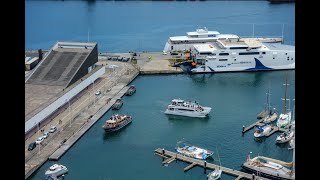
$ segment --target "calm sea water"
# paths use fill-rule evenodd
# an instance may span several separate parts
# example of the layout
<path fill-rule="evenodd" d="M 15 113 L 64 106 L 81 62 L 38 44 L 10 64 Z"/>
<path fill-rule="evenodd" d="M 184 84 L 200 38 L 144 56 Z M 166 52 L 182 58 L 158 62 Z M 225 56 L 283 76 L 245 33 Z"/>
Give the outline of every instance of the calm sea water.
<path fill-rule="evenodd" d="M 106 134 L 101 127 L 107 118 L 116 112 L 109 111 L 57 162 L 48 161 L 28 179 L 45 179 L 44 171 L 54 163 L 60 163 L 66 165 L 70 173 L 64 178 L 69 180 L 106 179 L 206 179 L 202 168 L 196 167 L 184 173 L 182 169 L 189 164 L 181 162 L 173 162 L 167 167 L 161 165 L 162 158 L 153 154 L 154 149 L 162 147 L 173 151 L 177 141 L 183 138 L 196 145 L 216 151 L 218 149 L 222 165 L 240 170 L 240 166 L 245 160 L 251 150 L 252 156 L 261 155 L 287 161 L 292 161 L 292 152 L 287 149 L 289 145 L 275 146 L 275 140 L 277 133 L 260 141 L 255 141 L 252 130 L 241 136 L 242 125 L 248 125 L 256 121 L 257 114 L 263 109 L 265 101 L 265 94 L 269 86 L 271 87 L 271 104 L 281 112 L 283 111 L 284 79 L 287 72 L 290 85 L 288 91 L 290 97 L 294 99 L 295 87 L 295 71 L 274 71 L 270 72 L 224 73 L 200 75 L 191 75 L 139 76 L 132 82 L 137 88 L 137 93 L 130 97 L 124 97 L 124 105 L 117 113 L 127 113 L 133 116 L 133 123 L 118 132 L 111 134 Z M 223 33 L 233 33 L 245 36 L 252 36 L 252 23 L 256 24 L 254 29 L 255 35 L 281 35 L 282 24 L 285 23 L 284 30 L 284 36 L 287 44 L 294 44 L 294 4 L 271 5 L 267 2 L 177 2 L 97 2 L 93 3 L 73 1 L 57 2 L 26 1 L 26 49 L 48 49 L 58 40 L 87 41 L 88 28 L 90 32 L 90 41 L 98 42 L 99 50 L 113 52 L 125 52 L 133 50 L 156 51 L 161 51 L 168 37 L 175 35 L 183 35 L 188 31 L 192 31 L 198 27 L 205 26 L 212 30 L 217 30 Z M 173 98 L 180 98 L 188 100 L 195 100 L 206 106 L 211 106 L 213 110 L 208 118 L 203 119 L 166 116 L 163 111 Z M 234 179 L 234 177 L 223 174 L 221 179 Z"/>

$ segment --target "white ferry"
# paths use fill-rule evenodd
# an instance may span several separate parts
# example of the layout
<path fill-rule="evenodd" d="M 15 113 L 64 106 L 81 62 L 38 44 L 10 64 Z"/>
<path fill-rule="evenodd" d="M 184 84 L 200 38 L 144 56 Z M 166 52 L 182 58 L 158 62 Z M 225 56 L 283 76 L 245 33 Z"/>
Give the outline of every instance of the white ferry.
<path fill-rule="evenodd" d="M 221 39 L 237 39 L 241 38 L 237 35 L 233 34 L 221 34 L 217 31 L 209 31 L 205 26 L 204 28 L 200 28 L 193 32 L 187 32 L 187 36 L 179 36 L 169 37 L 168 41 L 167 41 L 163 50 L 163 52 L 180 51 L 187 50 L 193 47 L 194 44 L 198 44 L 214 42 Z M 254 39 L 263 42 L 281 42 L 283 38 L 275 38 L 271 37 L 273 38 L 245 38 L 248 39 Z"/>
<path fill-rule="evenodd" d="M 171 103 L 172 104 L 169 104 L 165 112 L 165 114 L 176 115 L 186 116 L 193 117 L 205 117 L 210 113 L 211 109 L 211 107 L 204 107 L 200 105 L 196 102 L 186 101 L 179 99 L 173 99 Z"/>
<path fill-rule="evenodd" d="M 190 71 L 193 73 L 208 73 L 219 72 L 242 71 L 249 71 L 272 70 L 282 70 L 295 69 L 295 48 L 294 46 L 279 44 L 281 43 L 263 43 L 259 41 L 252 39 L 242 39 L 241 38 L 237 39 L 218 40 L 209 44 L 196 44 L 190 54 L 194 61 L 191 65 Z"/>

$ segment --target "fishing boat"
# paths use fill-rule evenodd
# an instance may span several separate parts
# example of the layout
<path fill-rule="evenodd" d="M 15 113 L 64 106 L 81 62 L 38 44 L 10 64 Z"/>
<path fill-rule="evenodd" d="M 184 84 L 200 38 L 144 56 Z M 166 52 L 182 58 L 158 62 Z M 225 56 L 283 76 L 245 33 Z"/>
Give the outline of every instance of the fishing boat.
<path fill-rule="evenodd" d="M 290 123 L 291 119 L 290 103 L 290 99 L 291 98 L 287 99 L 287 87 L 289 84 L 287 82 L 287 77 L 286 75 L 285 85 L 284 83 L 285 87 L 285 92 L 284 99 L 281 100 L 284 100 L 284 112 L 281 114 L 280 115 L 277 122 L 277 126 L 280 128 L 287 128 Z M 289 101 L 289 109 L 287 109 L 286 102 Z"/>
<path fill-rule="evenodd" d="M 277 143 L 285 143 L 291 140 L 294 136 L 294 131 L 290 130 L 287 131 L 282 133 L 278 136 L 277 135 L 276 142 Z"/>
<path fill-rule="evenodd" d="M 218 150 L 217 149 L 217 153 L 219 164 L 218 168 L 217 168 L 213 171 L 207 175 L 208 180 L 216 180 L 221 178 L 222 171 L 221 168 L 221 162 L 218 154 Z"/>
<path fill-rule="evenodd" d="M 289 163 L 274 159 L 262 156 L 257 156 L 251 159 L 249 154 L 246 161 L 240 166 L 244 169 L 248 171 L 253 173 L 258 174 L 261 176 L 272 179 L 291 180 L 295 179 L 294 166 L 294 161 Z"/>
<path fill-rule="evenodd" d="M 105 123 L 102 127 L 105 131 L 106 132 L 113 132 L 118 130 L 124 127 L 130 123 L 132 122 L 132 117 L 127 115 L 121 115 L 115 114 L 117 115 L 112 115 Z"/>
<path fill-rule="evenodd" d="M 118 110 L 122 107 L 123 103 L 122 99 L 120 98 L 118 98 L 114 104 L 113 103 L 112 110 Z"/>
<path fill-rule="evenodd" d="M 130 96 L 134 94 L 136 91 L 136 87 L 133 85 L 131 85 L 125 94 L 126 96 Z"/>
<path fill-rule="evenodd" d="M 272 129 L 271 125 L 265 124 L 261 125 L 263 126 L 257 126 L 257 127 L 254 133 L 254 137 L 259 138 L 265 136 L 271 132 L 272 130 Z"/>
<path fill-rule="evenodd" d="M 278 116 L 278 114 L 275 108 L 271 109 L 270 101 L 270 97 L 271 93 L 270 92 L 270 88 L 269 88 L 267 93 L 265 94 L 267 95 L 266 98 L 267 96 L 266 100 L 267 98 L 266 105 L 266 114 L 263 118 L 262 116 L 262 123 L 270 123 L 276 120 Z"/>
<path fill-rule="evenodd" d="M 213 155 L 213 151 L 212 151 L 198 147 L 193 145 L 189 145 L 189 144 L 182 141 L 181 141 L 177 143 L 175 150 L 179 153 L 186 156 L 198 159 L 204 160 Z"/>
<path fill-rule="evenodd" d="M 49 177 L 53 178 L 58 177 L 62 175 L 67 173 L 68 172 L 68 168 L 67 170 L 66 166 L 59 164 L 55 164 L 51 166 L 50 166 L 48 170 L 45 173 L 46 176 Z"/>
<path fill-rule="evenodd" d="M 170 102 L 172 103 L 168 105 L 167 108 L 164 113 L 166 114 L 175 115 L 185 116 L 194 117 L 200 117 L 202 118 L 207 116 L 210 112 L 212 108 L 210 107 L 204 107 L 202 106 L 198 103 L 197 102 L 185 101 L 181 99 L 174 99 Z"/>

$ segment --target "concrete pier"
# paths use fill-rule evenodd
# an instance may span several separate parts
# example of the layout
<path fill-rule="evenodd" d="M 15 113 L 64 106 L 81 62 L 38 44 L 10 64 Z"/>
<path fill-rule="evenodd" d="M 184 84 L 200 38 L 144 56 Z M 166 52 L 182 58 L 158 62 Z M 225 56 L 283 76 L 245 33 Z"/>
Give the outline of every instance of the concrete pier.
<path fill-rule="evenodd" d="M 192 163 L 183 169 L 185 170 L 183 171 L 187 171 L 196 166 L 198 166 L 209 169 L 213 170 L 217 168 L 218 168 L 218 166 L 214 164 L 210 163 L 207 162 L 202 160 L 196 159 L 189 157 L 176 153 L 166 150 L 162 151 L 164 150 L 160 148 L 154 150 L 156 155 L 158 155 L 162 157 L 166 157 L 167 159 L 162 163 L 166 163 L 172 161 L 172 159 L 175 159 L 189 163 Z M 222 172 L 233 176 L 237 177 L 237 179 L 244 178 L 248 179 L 252 179 L 252 174 L 247 173 L 232 169 L 220 166 L 222 167 L 220 167 L 222 171 Z M 267 178 L 256 176 L 256 179 L 263 180 L 267 180 Z"/>
<path fill-rule="evenodd" d="M 261 126 L 263 125 L 262 121 L 264 120 L 262 119 L 261 119 L 256 122 L 246 127 L 244 125 L 245 129 L 244 127 L 242 130 L 243 135 L 245 133 L 256 126 Z M 278 126 L 273 126 L 271 127 L 272 131 L 265 135 L 267 137 L 273 134 L 274 133 L 280 131 L 278 132 L 283 132 L 287 131 L 287 129 L 276 127 Z"/>
<path fill-rule="evenodd" d="M 139 73 L 137 69 L 128 63 L 118 62 L 119 68 L 112 70 L 111 74 L 105 74 L 99 82 L 95 83 L 94 87 L 89 87 L 86 93 L 85 91 L 82 96 L 77 97 L 77 100 L 70 106 L 71 112 L 68 108 L 63 112 L 61 112 L 58 116 L 53 118 L 50 123 L 46 125 L 43 129 L 47 130 L 54 125 L 59 129 L 56 132 L 52 134 L 33 150 L 31 151 L 27 151 L 28 144 L 34 141 L 40 134 L 36 133 L 27 139 L 25 145 L 25 178 L 27 178 L 44 163 L 49 159 L 59 159 L 86 131 L 110 108 L 117 98 L 122 97 L 129 87 L 126 87 Z M 101 94 L 99 96 L 94 94 L 97 90 L 101 90 Z"/>

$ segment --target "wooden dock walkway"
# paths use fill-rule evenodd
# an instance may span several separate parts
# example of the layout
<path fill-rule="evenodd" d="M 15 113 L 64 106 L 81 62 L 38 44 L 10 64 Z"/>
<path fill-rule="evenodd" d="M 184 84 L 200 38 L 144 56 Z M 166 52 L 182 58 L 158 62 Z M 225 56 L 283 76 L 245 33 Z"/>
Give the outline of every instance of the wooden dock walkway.
<path fill-rule="evenodd" d="M 242 131 L 243 134 L 248 131 L 255 127 L 256 126 L 261 126 L 263 125 L 262 121 L 264 120 L 262 119 L 261 119 L 256 122 L 246 127 L 244 125 Z M 281 128 L 276 127 L 278 126 L 274 126 L 270 129 L 272 129 L 272 131 L 265 135 L 267 137 L 278 131 L 283 132 L 287 131 L 287 129 Z"/>
<path fill-rule="evenodd" d="M 189 157 L 176 153 L 163 149 L 160 148 L 156 149 L 155 150 L 155 154 L 167 159 L 162 162 L 167 164 L 173 161 L 174 160 L 178 160 L 186 162 L 191 164 L 184 168 L 184 171 L 187 171 L 192 168 L 196 166 L 204 167 L 204 168 L 213 170 L 217 168 L 218 168 L 218 166 L 214 164 L 210 163 L 207 162 L 202 160 L 196 159 Z M 252 174 L 247 173 L 232 169 L 224 167 L 221 167 L 222 172 L 233 176 L 237 177 L 237 179 L 245 178 L 248 179 L 252 179 Z M 267 178 L 262 177 L 258 176 L 254 176 L 257 178 L 255 179 L 267 180 Z"/>
<path fill-rule="evenodd" d="M 49 158 L 49 160 L 58 160 L 72 145 L 88 130 L 97 122 L 112 106 L 116 100 L 117 99 L 122 97 L 126 93 L 129 88 L 129 86 L 124 86 L 110 101 L 110 102 L 105 105 L 93 116 L 89 122 L 89 123 L 84 124 L 82 128 L 71 137 L 52 154 Z"/>

